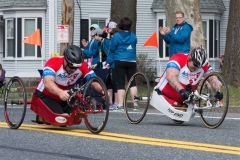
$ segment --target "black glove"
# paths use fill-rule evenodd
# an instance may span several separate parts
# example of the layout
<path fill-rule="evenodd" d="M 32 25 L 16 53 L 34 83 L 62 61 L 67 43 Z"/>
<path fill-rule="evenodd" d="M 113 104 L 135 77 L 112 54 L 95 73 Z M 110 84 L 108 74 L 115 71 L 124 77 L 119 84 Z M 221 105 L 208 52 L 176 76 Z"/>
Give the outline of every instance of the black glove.
<path fill-rule="evenodd" d="M 181 97 L 183 100 L 187 100 L 190 94 L 190 92 L 189 92 L 185 89 L 181 89 L 179 92 Z"/>
<path fill-rule="evenodd" d="M 214 96 L 215 98 L 219 100 L 219 101 L 223 99 L 223 93 L 222 93 L 219 91 L 218 90 Z"/>

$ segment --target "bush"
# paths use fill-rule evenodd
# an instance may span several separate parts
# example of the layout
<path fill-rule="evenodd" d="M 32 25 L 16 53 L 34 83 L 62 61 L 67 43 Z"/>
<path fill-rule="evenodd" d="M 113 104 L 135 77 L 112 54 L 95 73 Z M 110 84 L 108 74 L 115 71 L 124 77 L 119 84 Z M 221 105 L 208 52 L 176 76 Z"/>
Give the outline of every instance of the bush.
<path fill-rule="evenodd" d="M 140 72 L 144 73 L 148 78 L 151 83 L 155 81 L 156 75 L 156 67 L 154 67 L 155 61 L 154 59 L 149 57 L 147 53 L 141 53 L 141 52 L 137 54 L 137 71 Z"/>

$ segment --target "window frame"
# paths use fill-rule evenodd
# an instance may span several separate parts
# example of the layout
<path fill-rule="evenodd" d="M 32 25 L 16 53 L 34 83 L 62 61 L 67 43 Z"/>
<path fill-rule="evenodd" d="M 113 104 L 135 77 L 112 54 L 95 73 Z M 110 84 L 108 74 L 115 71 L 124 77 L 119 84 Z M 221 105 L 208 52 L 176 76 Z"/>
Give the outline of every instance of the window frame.
<path fill-rule="evenodd" d="M 10 39 L 14 41 L 15 41 L 15 35 L 16 37 L 15 33 L 15 29 L 14 18 L 9 18 L 5 19 L 5 23 L 6 25 L 5 26 L 6 34 L 4 42 L 5 40 L 5 54 L 6 52 L 5 57 L 14 57 L 15 55 L 14 49 L 13 51 L 13 55 L 9 55 L 8 52 L 9 54 L 8 49 L 8 40 Z M 13 31 L 13 37 L 8 37 L 8 21 L 12 21 L 13 25 L 13 29 L 12 27 Z M 13 47 L 15 47 L 14 45 Z M 15 46 L 15 43 L 14 44 Z"/>
<path fill-rule="evenodd" d="M 22 29 L 21 31 L 22 33 L 22 39 L 26 39 L 28 37 L 23 36 L 25 35 L 25 20 L 30 20 L 28 19 L 33 20 L 34 18 L 35 24 L 35 28 L 33 34 L 37 29 L 37 17 L 22 17 L 22 27 L 21 25 Z M 22 53 L 21 58 L 38 58 L 37 55 L 37 47 L 38 46 L 34 45 L 34 56 L 26 56 L 25 53 L 25 44 L 27 43 L 23 43 L 21 44 L 22 46 Z M 32 33 L 29 35 L 30 36 Z M 30 43 L 29 45 L 31 45 Z"/>
<path fill-rule="evenodd" d="M 89 30 L 88 28 L 89 33 L 90 33 L 90 27 L 92 24 L 92 20 L 94 19 L 101 20 L 105 20 L 105 26 L 106 26 L 110 19 L 109 16 L 103 14 L 95 15 L 97 14 L 95 14 L 89 15 L 89 19 L 88 17 L 89 21 L 88 19 L 89 26 Z M 91 39 L 91 35 L 89 34 L 89 40 Z M 99 26 L 99 23 L 98 24 Z"/>

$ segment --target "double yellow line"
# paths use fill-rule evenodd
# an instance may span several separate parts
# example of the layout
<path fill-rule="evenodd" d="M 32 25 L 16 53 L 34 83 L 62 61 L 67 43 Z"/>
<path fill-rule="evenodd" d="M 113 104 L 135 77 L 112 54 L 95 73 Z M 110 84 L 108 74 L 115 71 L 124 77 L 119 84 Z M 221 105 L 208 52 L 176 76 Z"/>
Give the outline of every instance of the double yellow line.
<path fill-rule="evenodd" d="M 57 127 L 42 125 L 38 125 L 22 124 L 20 128 L 19 129 L 27 130 L 31 130 L 47 132 L 61 134 L 73 136 L 78 136 L 83 137 L 101 139 L 121 142 L 132 143 L 150 145 L 166 147 L 180 148 L 183 149 L 196 150 L 210 152 L 224 153 L 229 154 L 240 155 L 240 147 L 237 147 L 218 145 L 201 143 L 189 142 L 175 140 L 171 140 L 155 138 L 150 138 L 146 137 L 136 136 L 121 134 L 106 132 L 102 132 L 99 134 L 93 134 L 88 131 L 89 130 L 84 130 L 73 128 L 67 128 Z M 4 122 L 0 122 L 0 127 L 3 128 L 9 128 L 7 124 Z"/>

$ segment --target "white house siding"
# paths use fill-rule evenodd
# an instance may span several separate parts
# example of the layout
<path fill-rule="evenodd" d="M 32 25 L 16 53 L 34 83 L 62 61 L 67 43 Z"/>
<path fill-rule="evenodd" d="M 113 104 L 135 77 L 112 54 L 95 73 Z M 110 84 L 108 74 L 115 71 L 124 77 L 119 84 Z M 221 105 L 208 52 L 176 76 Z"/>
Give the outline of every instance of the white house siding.
<path fill-rule="evenodd" d="M 73 44 L 79 46 L 80 46 L 80 23 L 81 15 L 80 17 L 81 8 L 80 4 L 81 0 L 75 0 L 74 3 L 74 29 Z M 77 2 L 79 2 L 79 6 L 78 4 Z"/>
<path fill-rule="evenodd" d="M 220 26 L 220 32 L 221 30 L 220 35 L 220 55 L 224 53 L 225 52 L 226 38 L 227 27 L 228 23 L 229 11 L 230 0 L 223 0 L 223 2 L 225 6 L 226 11 L 221 15 Z"/>
<path fill-rule="evenodd" d="M 153 13 L 151 9 L 152 1 L 141 0 L 137 0 L 137 17 L 136 30 L 136 34 L 138 39 L 137 48 L 137 53 L 147 53 L 150 58 L 154 58 L 155 60 L 159 57 L 158 54 L 158 49 L 155 47 L 143 47 L 144 43 L 151 37 L 154 32 L 158 31 L 158 29 L 156 17 L 155 13 Z M 155 65 L 156 69 L 157 67 L 156 62 Z"/>

